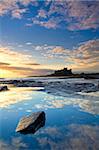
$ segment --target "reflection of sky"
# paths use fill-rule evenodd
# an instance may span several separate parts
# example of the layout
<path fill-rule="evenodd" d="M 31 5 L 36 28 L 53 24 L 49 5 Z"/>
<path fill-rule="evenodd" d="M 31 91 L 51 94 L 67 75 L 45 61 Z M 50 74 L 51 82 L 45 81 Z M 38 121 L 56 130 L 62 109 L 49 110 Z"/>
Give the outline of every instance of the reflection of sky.
<path fill-rule="evenodd" d="M 14 150 L 12 149 L 19 150 L 30 150 L 34 149 L 48 150 L 52 149 L 53 150 L 61 150 L 65 149 L 66 146 L 68 150 L 69 148 L 74 149 L 75 150 L 77 146 L 79 148 L 78 149 L 82 150 L 82 147 L 86 150 L 90 147 L 93 149 L 99 149 L 98 146 L 99 147 L 98 141 L 99 137 L 98 133 L 99 131 L 99 115 L 96 115 L 99 113 L 98 108 L 98 92 L 94 97 L 94 93 L 92 94 L 91 92 L 91 96 L 93 96 L 92 100 L 88 99 L 85 99 L 85 97 L 79 98 L 78 99 L 70 97 L 54 96 L 41 91 L 35 91 L 38 89 L 28 88 L 12 88 L 9 91 L 0 93 L 0 146 L 0 150 Z M 31 135 L 27 135 L 25 136 L 15 132 L 16 127 L 20 118 L 24 116 L 28 115 L 32 112 L 38 111 L 39 110 L 44 110 L 46 114 L 46 122 L 45 127 L 42 128 L 35 133 L 37 134 Z M 90 96 L 88 92 L 86 95 Z M 1 99 L 2 96 L 2 101 Z M 78 109 L 81 108 L 83 109 Z"/>
<path fill-rule="evenodd" d="M 21 87 L 23 88 L 10 88 L 10 90 L 5 92 L 1 92 L 0 95 L 0 108 L 6 108 L 15 107 L 16 104 L 23 103 L 23 106 L 19 107 L 18 106 L 18 110 L 21 110 L 25 108 L 26 107 L 27 109 L 27 105 L 31 104 L 32 108 L 31 106 L 27 111 L 27 112 L 31 112 L 33 107 L 35 107 L 37 109 L 47 109 L 62 108 L 69 105 L 72 105 L 73 107 L 78 106 L 86 112 L 94 114 L 99 114 L 99 92 L 85 93 L 83 93 L 79 92 L 79 96 L 77 97 L 73 97 L 73 94 L 70 98 L 67 94 L 67 97 L 57 96 L 51 95 L 44 92 L 36 91 L 40 88 L 25 88 Z"/>
<path fill-rule="evenodd" d="M 28 89 L 23 87 L 21 88 L 10 88 L 10 90 L 5 92 L 1 92 L 0 95 L 0 108 L 6 108 L 10 106 L 11 105 L 24 101 L 31 99 L 32 96 L 34 95 L 32 94 L 34 90 L 34 94 L 36 89 L 37 90 L 40 88 L 28 88 Z"/>
<path fill-rule="evenodd" d="M 86 93 L 82 94 L 80 98 L 72 97 L 63 98 L 62 96 L 57 96 L 47 95 L 44 99 L 44 104 L 36 104 L 36 106 L 38 109 L 41 108 L 62 108 L 67 105 L 78 106 L 85 111 L 93 114 L 99 114 L 99 92 L 94 92 L 96 93 Z M 82 96 L 85 94 L 85 97 Z"/>
<path fill-rule="evenodd" d="M 90 150 L 88 149 L 98 150 L 99 148 L 99 141 L 98 143 L 99 138 L 98 131 L 99 133 L 99 128 L 98 126 L 82 125 L 81 126 L 76 124 L 72 124 L 68 126 L 62 126 L 58 128 L 54 126 L 55 127 L 48 127 L 44 129 L 39 131 L 35 136 L 28 136 L 27 139 L 31 141 L 31 146 L 30 143 L 27 143 L 26 138 L 27 137 L 12 137 L 11 139 L 11 143 L 8 143 L 2 140 L 0 142 L 0 149 L 3 150 L 18 150 L 22 149 L 27 150 L 37 149 L 42 150 L 61 150 L 65 149 L 70 150 Z"/>
<path fill-rule="evenodd" d="M 72 150 L 70 149 L 74 150 L 78 149 L 79 150 L 88 150 L 90 146 L 91 149 L 99 149 L 99 145 L 98 140 L 99 140 L 99 136 L 97 132 L 99 132 L 99 129 L 96 125 L 95 127 L 91 126 L 83 125 L 82 126 L 71 124 L 73 125 L 66 126 L 68 127 L 64 126 L 59 128 L 55 127 L 51 128 L 51 127 L 46 128 L 44 131 L 40 132 L 40 136 L 42 137 L 38 137 L 37 139 L 43 150 L 43 148 L 45 149 L 49 146 L 48 150 L 49 149 L 53 149 L 53 150 L 55 149 L 60 150 L 60 149 L 64 150 L 62 149 Z M 43 138 L 43 134 L 46 134 L 46 139 L 44 136 Z"/>
<path fill-rule="evenodd" d="M 15 137 L 17 138 L 12 138 L 12 140 L 10 144 L 5 142 L 6 141 L 1 140 L 0 143 L 0 150 L 16 150 L 25 149 L 23 150 L 27 149 L 27 146 L 24 142 L 24 140 L 23 142 L 21 137 Z"/>

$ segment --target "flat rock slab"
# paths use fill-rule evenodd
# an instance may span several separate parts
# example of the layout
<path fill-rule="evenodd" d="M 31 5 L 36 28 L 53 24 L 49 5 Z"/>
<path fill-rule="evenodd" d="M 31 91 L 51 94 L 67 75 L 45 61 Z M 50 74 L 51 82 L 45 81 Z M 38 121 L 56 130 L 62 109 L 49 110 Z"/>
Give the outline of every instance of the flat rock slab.
<path fill-rule="evenodd" d="M 16 132 L 21 132 L 19 133 L 26 134 L 35 133 L 37 130 L 45 125 L 45 112 L 41 111 L 40 112 L 36 112 L 31 114 L 31 115 L 24 117 L 20 120 L 18 125 L 16 129 Z"/>

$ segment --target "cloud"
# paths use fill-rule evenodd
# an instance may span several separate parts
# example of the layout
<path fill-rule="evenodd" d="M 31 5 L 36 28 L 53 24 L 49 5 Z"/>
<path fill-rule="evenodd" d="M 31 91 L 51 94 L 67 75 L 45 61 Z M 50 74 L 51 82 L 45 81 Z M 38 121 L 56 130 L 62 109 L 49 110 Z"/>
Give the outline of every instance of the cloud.
<path fill-rule="evenodd" d="M 40 45 L 35 46 L 37 45 L 32 46 L 33 50 L 34 51 L 40 55 L 40 57 L 44 58 L 44 61 L 47 60 L 47 64 L 51 64 L 49 66 L 47 65 L 46 66 L 50 67 L 50 69 L 60 69 L 66 66 L 73 69 L 73 71 L 81 71 L 92 72 L 96 72 L 98 71 L 99 59 L 99 39 L 95 39 L 97 40 L 91 40 L 81 43 L 76 47 L 72 49 L 67 49 L 61 46 L 47 45 L 48 44 Z M 52 62 L 52 63 L 48 63 L 50 62 Z M 56 63 L 56 64 L 54 63 L 55 61 Z"/>
<path fill-rule="evenodd" d="M 27 12 L 25 11 L 27 11 L 29 10 L 25 7 L 28 6 L 30 4 L 33 6 L 37 6 L 37 1 L 35 0 L 3 0 L 1 1 L 0 2 L 0 16 L 6 15 L 7 14 L 11 14 L 12 17 L 16 18 L 21 19 L 23 14 Z M 21 6 L 19 5 L 23 5 L 23 9 Z"/>
<path fill-rule="evenodd" d="M 30 55 L 20 52 L 14 51 L 13 48 L 6 47 L 2 47 L 1 45 L 0 50 L 0 61 L 6 63 L 10 63 L 8 64 L 15 65 L 20 64 L 21 67 L 21 65 L 26 63 L 26 61 L 31 62 L 29 63 L 33 62 L 33 61 Z"/>
<path fill-rule="evenodd" d="M 36 45 L 32 46 L 33 50 L 41 52 L 44 51 L 44 52 L 47 51 L 51 50 L 57 46 L 52 45 L 50 46 L 46 44 L 42 45 Z"/>
<path fill-rule="evenodd" d="M 47 21 L 40 21 L 39 19 L 35 18 L 32 19 L 33 24 L 39 25 L 49 29 L 51 28 L 56 29 L 58 25 L 57 24 L 56 20 L 55 20 L 52 18 Z"/>
<path fill-rule="evenodd" d="M 12 12 L 12 17 L 15 18 L 21 19 L 22 18 L 22 14 L 26 12 L 26 9 L 22 9 L 16 8 L 18 9 L 14 9 Z"/>
<path fill-rule="evenodd" d="M 8 63 L 0 62 L 0 66 L 9 66 L 11 64 Z"/>
<path fill-rule="evenodd" d="M 32 43 L 31 42 L 27 42 L 26 45 L 32 45 Z"/>
<path fill-rule="evenodd" d="M 38 63 L 29 63 L 25 65 L 30 65 L 33 66 L 31 65 L 36 66 L 41 65 Z"/>
<path fill-rule="evenodd" d="M 41 9 L 38 11 L 38 17 L 46 18 L 47 16 L 46 17 L 47 12 L 45 10 Z"/>
<path fill-rule="evenodd" d="M 13 77 L 28 76 L 39 75 L 43 75 L 48 73 L 51 72 L 51 69 L 46 68 L 46 65 L 45 68 L 42 68 L 42 64 L 41 66 L 37 61 L 33 59 L 31 55 L 25 53 L 14 51 L 14 50 L 7 47 L 2 47 L 1 45 L 0 50 L 0 62 L 1 60 L 0 65 L 0 77 Z"/>
<path fill-rule="evenodd" d="M 0 69 L 5 69 L 10 71 L 14 71 L 12 70 L 17 71 L 33 71 L 33 69 L 31 68 L 21 67 L 13 66 L 9 66 L 5 65 L 7 66 L 2 65 L 1 67 L 0 65 Z"/>
<path fill-rule="evenodd" d="M 37 16 L 35 16 L 35 18 L 33 22 L 33 24 L 38 24 L 47 28 L 53 28 L 53 29 L 61 27 L 67 28 L 67 29 L 72 31 L 75 30 L 82 30 L 91 29 L 95 29 L 99 28 L 99 15 L 98 17 L 99 11 L 99 5 L 98 1 L 74 1 L 50 1 L 50 5 L 48 10 L 48 7 L 46 12 L 44 8 L 38 10 L 42 12 L 38 12 Z M 46 19 L 42 21 L 42 18 L 46 18 Z M 46 6 L 46 1 L 44 5 Z"/>
<path fill-rule="evenodd" d="M 28 6 L 30 3 L 32 6 L 36 6 L 37 7 L 38 6 L 38 2 L 35 0 L 19 0 L 20 3 L 24 6 Z M 16 0 L 16 1 L 17 1 L 18 0 Z"/>
<path fill-rule="evenodd" d="M 69 12 L 68 10 L 69 15 L 70 19 L 71 17 L 71 21 L 68 27 L 71 30 L 88 29 L 92 28 L 95 29 L 99 27 L 99 15 L 98 17 L 99 9 L 99 5 L 98 1 L 92 2 L 94 1 L 88 1 L 82 2 L 84 1 L 79 1 L 75 3 L 73 1 L 71 1 L 69 2 L 68 3 Z M 74 23 L 73 24 L 73 19 L 75 19 Z"/>
<path fill-rule="evenodd" d="M 60 46 L 57 46 L 52 49 L 51 49 L 45 53 L 43 54 L 47 56 L 45 57 L 49 57 L 55 59 L 59 59 L 59 58 L 64 60 L 66 64 L 67 65 L 75 70 L 79 70 L 79 71 L 83 70 L 87 71 L 94 70 L 92 71 L 98 70 L 99 60 L 99 41 L 98 39 L 96 40 L 91 40 L 84 43 L 75 49 L 66 49 Z"/>
<path fill-rule="evenodd" d="M 27 26 L 31 27 L 34 24 L 42 26 L 49 29 L 50 28 L 54 29 L 59 28 L 65 28 L 72 31 L 78 30 L 95 29 L 99 28 L 99 2 L 97 1 L 61 1 L 63 0 L 55 1 L 50 0 L 46 1 L 27 0 L 3 0 L 1 1 L 0 2 L 0 14 L 1 16 L 9 14 L 13 17 L 15 18 L 22 19 L 20 18 L 24 17 L 25 13 L 31 14 L 31 13 L 28 6 L 30 5 L 32 8 L 36 7 L 37 9 L 35 12 L 35 14 L 32 14 L 32 17 L 29 18 L 30 22 L 27 22 L 26 25 Z M 21 6 L 23 7 L 20 7 Z"/>

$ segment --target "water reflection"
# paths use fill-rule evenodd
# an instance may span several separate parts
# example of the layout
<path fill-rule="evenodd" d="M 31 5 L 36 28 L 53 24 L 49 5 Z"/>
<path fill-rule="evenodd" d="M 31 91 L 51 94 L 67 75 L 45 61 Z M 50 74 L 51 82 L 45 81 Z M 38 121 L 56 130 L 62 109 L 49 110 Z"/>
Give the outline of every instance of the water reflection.
<path fill-rule="evenodd" d="M 22 149 L 27 150 L 28 147 L 26 143 L 25 144 L 22 138 L 23 137 L 14 137 L 11 139 L 11 143 L 8 143 L 3 140 L 0 140 L 0 150 L 18 150 Z"/>
<path fill-rule="evenodd" d="M 69 97 L 56 96 L 48 94 L 43 91 L 37 91 L 37 89 L 29 88 L 25 88 L 21 87 L 23 88 L 10 88 L 10 90 L 9 91 L 0 93 L 0 146 L 0 150 L 56 150 L 65 150 L 63 149 L 72 150 L 90 150 L 88 149 L 97 150 L 99 149 L 99 142 L 98 144 L 99 138 L 99 108 L 99 94 L 98 92 L 89 94 L 85 93 L 86 94 L 79 93 L 81 97 L 73 97 L 67 96 Z M 34 135 L 26 135 L 20 134 L 15 132 L 16 127 L 20 118 L 24 116 L 25 116 L 31 112 L 37 111 L 39 110 L 44 110 L 46 114 L 46 124 L 44 128 L 40 128 Z M 9 109 L 4 109 L 6 108 L 11 108 Z"/>
<path fill-rule="evenodd" d="M 43 131 L 39 132 L 39 134 L 37 138 L 39 145 L 40 143 L 41 149 L 54 150 L 61 150 L 65 149 L 70 150 L 90 150 L 88 149 L 98 150 L 99 148 L 99 144 L 98 139 L 99 141 L 99 134 L 98 136 L 99 131 L 99 127 L 97 126 L 80 125 L 72 124 L 67 127 L 65 126 L 59 127 L 61 128 L 53 127 L 49 127 L 47 128 Z M 46 136 L 43 135 L 45 134 Z"/>
<path fill-rule="evenodd" d="M 35 107 L 37 109 L 47 109 L 62 108 L 66 106 L 67 105 L 72 105 L 73 107 L 78 106 L 84 111 L 85 111 L 92 114 L 99 114 L 99 92 L 85 93 L 79 93 L 79 98 L 78 95 L 73 97 L 73 96 L 64 97 L 60 96 L 56 96 L 48 94 L 43 91 L 42 92 L 42 88 L 27 88 L 21 87 L 23 88 L 10 88 L 10 90 L 5 92 L 1 92 L 0 95 L 0 108 L 7 108 L 11 107 L 20 102 L 24 101 L 24 106 L 18 108 L 19 111 L 23 109 L 25 106 L 29 105 L 30 101 L 28 100 L 32 100 L 31 103 L 31 108 L 27 110 L 25 111 L 30 112 L 32 107 Z M 35 101 L 36 100 L 35 104 L 33 101 Z M 39 96 L 39 101 L 38 99 Z M 41 93 L 40 91 L 41 89 Z"/>
<path fill-rule="evenodd" d="M 94 96 L 96 94 L 94 93 L 93 95 L 94 97 L 90 97 L 90 100 L 88 97 L 84 97 L 83 99 L 82 95 L 80 98 L 76 97 L 78 98 L 72 97 L 67 97 L 65 98 L 61 96 L 56 96 L 48 95 L 44 97 L 44 104 L 36 104 L 35 107 L 39 109 L 44 108 L 46 109 L 51 108 L 51 109 L 54 108 L 62 108 L 67 105 L 78 106 L 85 111 L 90 113 L 93 114 L 99 114 L 99 92 L 97 92 L 97 96 Z M 91 95 L 93 94 L 91 93 L 90 93 Z M 87 93 L 86 94 L 87 96 Z"/>
<path fill-rule="evenodd" d="M 37 87 L 31 88 L 27 87 L 29 88 L 21 87 L 23 88 L 11 88 L 10 86 L 10 90 L 5 92 L 0 92 L 0 108 L 8 108 L 10 105 L 18 103 L 23 101 L 30 100 L 31 99 L 33 95 L 33 90 L 34 92 L 41 89 L 42 88 L 35 88 Z"/>
<path fill-rule="evenodd" d="M 1 140 L 0 143 L 0 149 L 3 150 L 14 150 L 12 149 L 19 150 L 23 149 L 26 150 L 33 150 L 31 149 L 38 150 L 66 150 L 87 150 L 91 149 L 94 150 L 98 150 L 99 148 L 99 128 L 98 126 L 82 125 L 74 124 L 70 124 L 72 125 L 64 126 L 66 125 L 59 127 L 54 126 L 52 127 L 50 126 L 45 128 L 45 129 L 40 131 L 34 136 L 31 135 L 26 138 L 26 137 L 27 136 L 21 137 L 14 137 L 12 138 L 10 143 L 8 143 L 4 141 Z M 27 142 L 27 140 L 26 139 L 30 140 L 31 144 Z"/>

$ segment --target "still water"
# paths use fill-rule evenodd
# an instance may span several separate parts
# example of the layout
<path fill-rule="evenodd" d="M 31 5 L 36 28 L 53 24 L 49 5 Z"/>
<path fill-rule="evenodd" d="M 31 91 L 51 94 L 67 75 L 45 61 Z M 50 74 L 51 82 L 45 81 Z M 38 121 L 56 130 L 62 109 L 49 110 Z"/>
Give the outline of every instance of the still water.
<path fill-rule="evenodd" d="M 84 94 L 82 94 L 81 98 L 76 99 L 75 97 L 68 97 L 56 96 L 49 94 L 48 94 L 40 88 L 15 88 L 11 87 L 9 91 L 3 92 L 0 93 L 0 150 L 99 150 L 99 112 L 98 108 L 99 104 L 99 93 L 91 93 L 94 101 L 90 100 L 90 98 L 88 94 L 87 96 L 87 100 L 84 96 Z M 19 133 L 16 133 L 15 130 L 20 118 L 27 115 L 31 114 L 33 112 L 39 111 L 41 110 L 45 111 L 46 115 L 46 119 L 45 126 L 41 128 L 34 134 L 23 135 Z"/>

